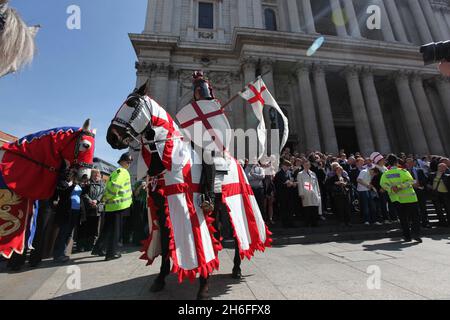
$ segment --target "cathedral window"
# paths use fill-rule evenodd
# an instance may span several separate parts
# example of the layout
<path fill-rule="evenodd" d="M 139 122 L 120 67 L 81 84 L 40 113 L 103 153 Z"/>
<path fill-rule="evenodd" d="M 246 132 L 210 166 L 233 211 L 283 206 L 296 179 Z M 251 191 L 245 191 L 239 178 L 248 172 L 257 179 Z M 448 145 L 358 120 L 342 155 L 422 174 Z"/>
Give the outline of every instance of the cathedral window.
<path fill-rule="evenodd" d="M 277 30 L 277 27 L 276 14 L 274 10 L 270 8 L 266 8 L 265 10 L 264 8 L 265 27 L 266 30 L 270 30 L 275 31 Z"/>
<path fill-rule="evenodd" d="M 198 27 L 204 29 L 214 29 L 214 4 L 209 2 L 199 2 L 198 21 Z"/>

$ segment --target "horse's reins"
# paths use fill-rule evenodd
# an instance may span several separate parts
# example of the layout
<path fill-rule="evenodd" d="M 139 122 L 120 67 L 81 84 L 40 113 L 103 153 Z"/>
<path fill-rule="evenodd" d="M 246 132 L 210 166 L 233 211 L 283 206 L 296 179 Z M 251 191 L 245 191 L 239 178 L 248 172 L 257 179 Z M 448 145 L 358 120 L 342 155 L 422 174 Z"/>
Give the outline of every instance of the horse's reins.
<path fill-rule="evenodd" d="M 4 151 L 15 155 L 31 162 L 48 170 L 51 172 L 57 172 L 56 168 L 48 165 L 42 162 L 40 162 L 27 156 L 20 153 L 16 152 L 12 150 L 4 150 Z"/>

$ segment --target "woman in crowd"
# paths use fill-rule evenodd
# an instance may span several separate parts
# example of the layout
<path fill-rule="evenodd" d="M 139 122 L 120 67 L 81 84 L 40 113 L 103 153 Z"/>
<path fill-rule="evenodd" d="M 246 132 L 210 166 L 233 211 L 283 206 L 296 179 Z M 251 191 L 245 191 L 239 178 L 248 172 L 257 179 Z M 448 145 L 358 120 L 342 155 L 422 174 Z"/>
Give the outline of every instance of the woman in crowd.
<path fill-rule="evenodd" d="M 351 214 L 352 210 L 351 199 L 351 183 L 347 175 L 344 175 L 344 169 L 339 165 L 334 165 L 334 175 L 327 179 L 327 189 L 329 190 L 332 200 L 334 209 L 336 213 L 341 224 L 348 226 L 351 226 Z"/>
<path fill-rule="evenodd" d="M 99 228 L 101 201 L 105 190 L 105 186 L 101 176 L 100 171 L 94 169 L 91 173 L 91 181 L 83 188 L 83 192 L 81 197 L 85 208 L 85 218 L 78 231 L 78 235 L 77 248 L 80 252 L 92 250 L 99 234 Z"/>

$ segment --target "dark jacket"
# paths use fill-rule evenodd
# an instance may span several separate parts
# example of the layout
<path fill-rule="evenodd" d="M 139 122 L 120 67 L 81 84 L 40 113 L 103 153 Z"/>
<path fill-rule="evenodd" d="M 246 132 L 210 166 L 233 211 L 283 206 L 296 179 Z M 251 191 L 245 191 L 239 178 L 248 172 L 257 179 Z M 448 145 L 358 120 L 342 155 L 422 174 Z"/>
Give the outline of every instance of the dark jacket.
<path fill-rule="evenodd" d="M 98 204 L 100 203 L 103 196 L 105 190 L 105 186 L 102 180 L 99 182 L 90 182 L 90 184 L 83 189 L 83 192 L 81 196 L 82 201 L 83 201 L 86 212 L 86 216 L 99 216 L 98 207 L 93 207 L 90 205 L 90 201 L 92 201 L 96 200 Z"/>
<path fill-rule="evenodd" d="M 334 175 L 334 176 L 328 178 L 326 184 L 327 190 L 331 193 L 332 197 L 341 196 L 345 196 L 346 198 L 349 194 L 351 185 L 350 184 L 350 179 L 343 175 L 342 177 L 347 184 L 344 186 L 339 186 L 335 183 L 339 181 L 338 175 Z"/>
<path fill-rule="evenodd" d="M 291 173 L 289 170 L 285 172 L 281 169 L 275 176 L 274 181 L 276 193 L 277 200 L 280 201 L 287 200 L 289 197 L 289 189 L 285 183 L 291 179 Z"/>

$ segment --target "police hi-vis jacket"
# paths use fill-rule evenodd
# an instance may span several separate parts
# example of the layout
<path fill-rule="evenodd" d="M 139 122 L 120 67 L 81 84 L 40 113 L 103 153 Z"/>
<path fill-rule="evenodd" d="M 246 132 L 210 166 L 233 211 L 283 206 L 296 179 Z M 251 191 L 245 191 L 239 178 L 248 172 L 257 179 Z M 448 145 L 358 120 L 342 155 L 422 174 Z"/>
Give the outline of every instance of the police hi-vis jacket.
<path fill-rule="evenodd" d="M 388 192 L 390 198 L 392 202 L 397 202 L 403 204 L 415 203 L 419 201 L 413 187 L 415 183 L 415 180 L 407 170 L 401 169 L 393 166 L 393 168 L 385 172 L 382 176 L 380 183 L 381 187 Z M 396 187 L 398 188 L 398 192 L 394 192 L 391 188 Z"/>
<path fill-rule="evenodd" d="M 111 175 L 106 185 L 105 193 L 103 199 L 105 202 L 105 212 L 111 212 L 118 211 L 126 209 L 130 207 L 132 203 L 132 195 L 130 175 L 127 169 L 121 168 L 117 168 Z"/>

